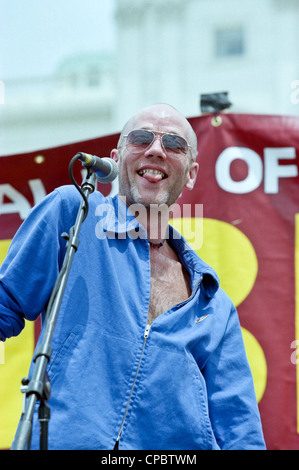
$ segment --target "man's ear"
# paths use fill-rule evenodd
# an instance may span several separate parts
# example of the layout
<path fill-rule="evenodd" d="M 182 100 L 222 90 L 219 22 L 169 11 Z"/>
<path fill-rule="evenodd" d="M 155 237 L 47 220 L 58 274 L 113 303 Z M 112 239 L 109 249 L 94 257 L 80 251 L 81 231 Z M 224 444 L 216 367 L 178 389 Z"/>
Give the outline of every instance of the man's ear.
<path fill-rule="evenodd" d="M 112 149 L 110 153 L 110 158 L 114 160 L 116 162 L 118 162 L 119 158 L 118 154 L 118 150 L 116 149 Z"/>
<path fill-rule="evenodd" d="M 198 172 L 199 166 L 197 162 L 193 162 L 195 163 L 192 163 L 188 171 L 187 176 L 186 182 L 185 184 L 185 188 L 189 190 L 192 190 L 196 181 L 197 176 Z"/>

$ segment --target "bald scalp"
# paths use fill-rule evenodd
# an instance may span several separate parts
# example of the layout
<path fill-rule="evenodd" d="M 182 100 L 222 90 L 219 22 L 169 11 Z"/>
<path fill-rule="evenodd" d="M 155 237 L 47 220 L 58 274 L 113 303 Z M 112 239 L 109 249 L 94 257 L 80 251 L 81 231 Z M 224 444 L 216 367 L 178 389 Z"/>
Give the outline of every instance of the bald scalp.
<path fill-rule="evenodd" d="M 121 147 L 123 138 L 126 135 L 135 128 L 135 124 L 142 116 L 155 111 L 161 113 L 161 118 L 165 117 L 166 120 L 170 113 L 172 114 L 176 114 L 177 116 L 182 122 L 186 127 L 189 145 L 192 147 L 191 153 L 192 161 L 196 161 L 198 151 L 197 150 L 197 137 L 192 127 L 189 122 L 181 112 L 171 105 L 164 103 L 158 103 L 144 108 L 131 117 L 126 123 L 123 128 L 118 142 L 118 148 Z"/>

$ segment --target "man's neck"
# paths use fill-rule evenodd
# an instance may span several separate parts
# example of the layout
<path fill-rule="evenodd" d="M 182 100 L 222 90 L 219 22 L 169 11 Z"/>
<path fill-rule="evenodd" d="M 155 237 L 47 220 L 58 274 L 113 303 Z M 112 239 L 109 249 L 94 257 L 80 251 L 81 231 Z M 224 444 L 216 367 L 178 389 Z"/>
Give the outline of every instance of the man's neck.
<path fill-rule="evenodd" d="M 136 203 L 128 207 L 129 208 L 138 221 L 145 229 L 149 240 L 150 241 L 157 244 L 165 241 L 166 238 L 168 238 L 168 227 L 169 221 L 171 214 L 171 209 L 165 204 L 150 204 L 149 206 L 145 206 L 141 204 Z"/>

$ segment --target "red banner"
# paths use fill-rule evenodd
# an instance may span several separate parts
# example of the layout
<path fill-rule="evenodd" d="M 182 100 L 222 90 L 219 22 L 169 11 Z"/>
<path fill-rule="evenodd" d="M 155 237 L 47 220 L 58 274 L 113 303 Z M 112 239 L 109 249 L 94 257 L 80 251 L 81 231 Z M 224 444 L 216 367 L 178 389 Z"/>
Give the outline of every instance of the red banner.
<path fill-rule="evenodd" d="M 236 305 L 239 313 L 246 349 L 252 372 L 268 449 L 299 449 L 299 356 L 297 352 L 297 338 L 299 343 L 299 140 L 299 118 L 274 116 L 223 114 L 217 118 L 209 115 L 189 119 L 198 137 L 200 170 L 195 189 L 184 193 L 178 202 L 182 209 L 180 214 L 176 214 L 172 223 L 178 226 L 200 256 L 217 270 L 221 284 Z M 14 156 L 0 157 L 0 264 L 4 257 L 12 237 L 31 207 L 57 186 L 69 184 L 68 165 L 72 157 L 80 151 L 108 157 L 111 149 L 116 146 L 118 134 L 60 147 Z M 39 326 L 26 322 L 26 327 L 18 338 L 8 340 L 0 349 L 0 448 L 9 448 L 21 411 L 22 397 L 19 390 L 21 377 L 26 376 Z M 203 218 L 199 226 L 195 208 L 199 204 L 203 204 Z M 82 165 L 75 166 L 75 178 L 80 184 Z M 111 185 L 98 185 L 103 194 L 111 193 Z M 191 237 L 199 227 L 204 231 L 202 237 Z M 183 209 L 191 204 L 191 212 Z"/>

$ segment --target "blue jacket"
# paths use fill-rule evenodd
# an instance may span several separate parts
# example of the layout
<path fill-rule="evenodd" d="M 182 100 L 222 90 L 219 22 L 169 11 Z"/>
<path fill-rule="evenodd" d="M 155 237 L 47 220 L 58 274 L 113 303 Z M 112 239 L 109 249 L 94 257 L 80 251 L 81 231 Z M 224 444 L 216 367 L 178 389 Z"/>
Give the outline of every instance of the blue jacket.
<path fill-rule="evenodd" d="M 218 278 L 214 271 L 202 261 L 180 236 L 170 228 L 171 242 L 189 273 L 192 291 L 190 298 L 163 313 L 147 329 L 147 320 L 150 290 L 150 263 L 148 242 L 142 228 L 118 197 L 104 198 L 98 191 L 89 197 L 89 213 L 81 228 L 79 248 L 75 255 L 53 338 L 51 359 L 47 369 L 52 387 L 50 400 L 49 449 L 112 449 L 119 435 L 119 449 L 183 450 L 212 449 L 261 449 L 265 448 L 252 377 L 246 357 L 237 313 L 231 301 L 219 286 Z M 63 261 L 66 241 L 60 236 L 74 224 L 81 197 L 75 188 L 67 185 L 54 191 L 33 209 L 15 236 L 0 272 L 0 336 L 5 339 L 20 332 L 24 325 L 24 319 L 35 320 L 41 312 L 44 318 L 44 309 Z M 35 416 L 31 448 L 39 448 L 39 423 Z"/>

